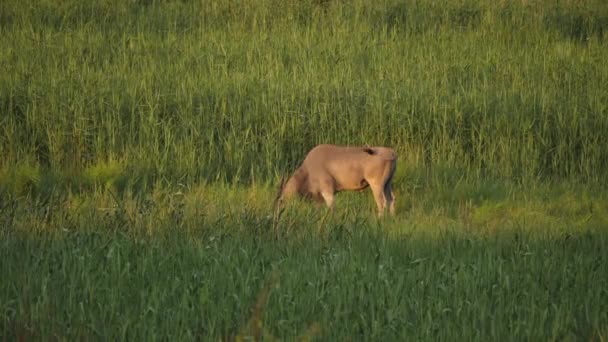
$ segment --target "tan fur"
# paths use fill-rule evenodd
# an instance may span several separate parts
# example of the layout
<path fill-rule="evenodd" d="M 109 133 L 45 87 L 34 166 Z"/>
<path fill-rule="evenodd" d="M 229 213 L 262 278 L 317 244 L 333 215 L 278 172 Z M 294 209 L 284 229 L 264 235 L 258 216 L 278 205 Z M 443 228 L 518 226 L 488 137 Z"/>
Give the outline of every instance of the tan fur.
<path fill-rule="evenodd" d="M 309 152 L 301 165 L 286 182 L 282 181 L 277 199 L 279 203 L 292 197 L 298 195 L 305 198 L 310 198 L 318 202 L 325 202 L 328 208 L 333 208 L 335 193 L 342 191 L 361 191 L 370 186 L 377 205 L 379 216 L 383 216 L 387 206 L 390 213 L 394 215 L 395 198 L 391 187 L 391 183 L 396 167 L 397 156 L 393 149 L 386 147 L 352 147 L 322 144 L 315 147 Z"/>

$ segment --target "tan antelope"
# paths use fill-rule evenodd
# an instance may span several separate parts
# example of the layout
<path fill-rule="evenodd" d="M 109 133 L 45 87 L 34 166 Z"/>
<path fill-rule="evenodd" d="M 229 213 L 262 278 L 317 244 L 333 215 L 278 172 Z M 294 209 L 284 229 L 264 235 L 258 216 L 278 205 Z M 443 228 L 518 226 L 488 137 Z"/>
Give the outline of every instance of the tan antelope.
<path fill-rule="evenodd" d="M 309 152 L 303 162 L 286 182 L 283 177 L 275 203 L 279 204 L 295 195 L 314 200 L 318 203 L 325 202 L 328 208 L 333 209 L 335 193 L 342 191 L 361 191 L 368 187 L 372 190 L 377 207 L 379 217 L 383 216 L 388 206 L 390 215 L 394 215 L 395 197 L 391 187 L 391 181 L 396 169 L 397 155 L 393 149 L 386 147 L 354 147 L 323 144 L 315 147 Z"/>

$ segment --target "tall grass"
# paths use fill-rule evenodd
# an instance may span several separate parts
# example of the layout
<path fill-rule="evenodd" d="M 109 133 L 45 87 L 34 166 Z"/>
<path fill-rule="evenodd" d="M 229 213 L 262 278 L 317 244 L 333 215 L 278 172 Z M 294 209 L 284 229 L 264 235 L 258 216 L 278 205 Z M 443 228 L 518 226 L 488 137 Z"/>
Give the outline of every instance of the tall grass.
<path fill-rule="evenodd" d="M 606 254 L 608 142 L 608 51 L 605 47 L 608 7 L 604 1 L 534 1 L 320 0 L 160 1 L 2 0 L 0 10 L 0 337 L 16 339 L 202 340 L 256 337 L 377 340 L 604 340 L 608 335 Z M 288 207 L 280 218 L 272 216 L 271 200 L 277 176 L 293 169 L 311 146 L 320 143 L 391 145 L 401 154 L 395 180 L 398 216 L 376 221 L 371 196 L 340 194 L 333 214 L 297 203 Z"/>
<path fill-rule="evenodd" d="M 441 3 L 426 1 L 230 1 L 180 1 L 27 2 L 8 0 L 0 3 L 0 166 L 6 175 L 17 166 L 83 177 L 87 169 L 117 164 L 125 175 L 146 183 L 164 179 L 176 183 L 223 180 L 248 183 L 271 179 L 293 167 L 313 144 L 322 143 L 393 145 L 404 160 L 427 167 L 446 168 L 472 179 L 491 177 L 529 181 L 556 177 L 598 182 L 607 176 L 608 74 L 605 32 L 608 27 L 608 7 L 603 1 L 548 1 L 526 2 L 460 1 Z"/>
<path fill-rule="evenodd" d="M 342 197 L 333 216 L 304 206 L 287 209 L 276 228 L 271 223 L 267 190 L 212 185 L 177 192 L 159 189 L 142 196 L 115 197 L 107 192 L 82 195 L 56 193 L 45 200 L 17 198 L 0 202 L 0 336 L 7 339 L 213 340 L 257 336 L 290 340 L 303 337 L 332 341 L 348 339 L 365 340 L 601 340 L 606 337 L 608 296 L 607 249 L 608 200 L 605 195 L 548 188 L 536 191 L 534 198 L 518 195 L 476 203 L 466 188 L 454 190 L 462 195 L 455 199 L 432 192 L 420 192 L 408 214 L 378 223 L 370 214 L 374 203 L 369 198 L 369 211 L 355 211 L 351 202 L 362 197 Z M 470 195 L 470 202 L 458 202 Z"/>

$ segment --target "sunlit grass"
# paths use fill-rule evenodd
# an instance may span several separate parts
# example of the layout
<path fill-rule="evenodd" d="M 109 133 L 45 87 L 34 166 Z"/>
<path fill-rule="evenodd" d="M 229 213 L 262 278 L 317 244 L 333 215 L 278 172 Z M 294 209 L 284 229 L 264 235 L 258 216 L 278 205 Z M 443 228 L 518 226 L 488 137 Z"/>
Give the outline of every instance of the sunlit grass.
<path fill-rule="evenodd" d="M 202 339 L 255 335 L 292 339 L 307 332 L 326 341 L 344 338 L 379 339 L 413 337 L 421 339 L 500 339 L 507 335 L 517 339 L 569 338 L 599 339 L 608 320 L 604 308 L 608 302 L 605 268 L 608 197 L 591 189 L 557 192 L 550 187 L 518 195 L 516 189 L 498 199 L 470 200 L 437 199 L 432 193 L 417 192 L 409 210 L 398 206 L 397 217 L 377 220 L 370 193 L 339 196 L 335 213 L 303 202 L 289 205 L 275 225 L 272 215 L 273 187 L 245 187 L 202 185 L 186 189 L 155 188 L 141 196 L 125 190 L 120 196 L 107 189 L 83 196 L 72 193 L 43 202 L 19 198 L 3 202 L 0 271 L 6 281 L 0 283 L 3 335 L 24 338 L 159 338 Z"/>

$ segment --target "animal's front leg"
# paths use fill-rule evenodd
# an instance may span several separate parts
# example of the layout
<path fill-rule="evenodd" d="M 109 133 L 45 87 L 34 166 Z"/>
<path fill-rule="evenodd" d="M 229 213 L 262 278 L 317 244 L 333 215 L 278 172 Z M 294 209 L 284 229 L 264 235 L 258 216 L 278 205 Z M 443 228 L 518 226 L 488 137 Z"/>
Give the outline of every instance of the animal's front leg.
<path fill-rule="evenodd" d="M 321 196 L 322 196 L 325 202 L 325 203 L 330 210 L 333 209 L 334 201 L 334 194 L 331 192 L 321 192 Z"/>
<path fill-rule="evenodd" d="M 310 199 L 316 208 L 320 208 L 324 203 L 325 201 L 321 194 L 319 193 L 312 193 L 308 195 L 307 198 Z"/>
<path fill-rule="evenodd" d="M 319 185 L 319 192 L 325 203 L 330 210 L 333 209 L 334 201 L 334 197 L 335 191 L 334 182 L 332 178 L 327 176 L 320 180 Z"/>

